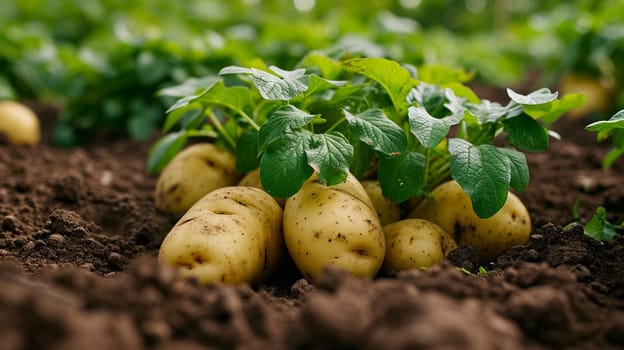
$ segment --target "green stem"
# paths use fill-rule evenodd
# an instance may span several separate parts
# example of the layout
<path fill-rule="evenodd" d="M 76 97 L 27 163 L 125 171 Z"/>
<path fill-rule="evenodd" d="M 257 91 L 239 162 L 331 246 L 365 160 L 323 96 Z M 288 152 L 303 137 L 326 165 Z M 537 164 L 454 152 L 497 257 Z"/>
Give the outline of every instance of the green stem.
<path fill-rule="evenodd" d="M 212 123 L 213 125 L 225 139 L 228 143 L 234 149 L 236 149 L 236 143 L 226 131 L 222 125 L 219 120 L 214 114 L 211 108 L 206 108 L 204 112 Z"/>
<path fill-rule="evenodd" d="M 346 120 L 346 117 L 343 117 L 331 126 L 331 127 L 327 129 L 325 133 L 329 133 L 335 129 Z"/>
<path fill-rule="evenodd" d="M 259 131 L 260 128 L 251 117 L 242 110 L 240 109 L 233 109 L 234 111 L 240 115 L 257 131 Z"/>

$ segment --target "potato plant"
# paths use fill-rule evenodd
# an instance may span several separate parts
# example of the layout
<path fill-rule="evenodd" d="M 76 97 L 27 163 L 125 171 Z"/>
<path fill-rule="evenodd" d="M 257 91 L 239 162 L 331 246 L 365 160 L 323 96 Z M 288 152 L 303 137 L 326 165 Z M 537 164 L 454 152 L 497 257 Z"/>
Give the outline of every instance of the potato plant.
<path fill-rule="evenodd" d="M 463 70 L 439 66 L 414 67 L 383 58 L 352 57 L 341 53 L 330 55 L 312 51 L 292 71 L 257 62 L 254 67 L 227 66 L 218 75 L 192 80 L 181 86 L 168 89 L 162 92 L 179 98 L 169 110 L 163 130 L 168 133 L 153 146 L 149 162 L 149 171 L 158 172 L 193 136 L 213 137 L 215 143 L 230 150 L 236 157 L 236 169 L 243 174 L 257 169 L 261 187 L 274 198 L 286 198 L 284 226 L 290 228 L 292 216 L 299 222 L 293 230 L 302 234 L 300 241 L 310 240 L 316 235 L 331 238 L 336 246 L 341 243 L 329 236 L 341 234 L 341 221 L 349 222 L 349 217 L 331 217 L 337 224 L 317 229 L 301 226 L 306 214 L 288 214 L 289 208 L 310 206 L 302 200 L 303 194 L 311 201 L 323 196 L 320 192 L 345 183 L 350 176 L 376 179 L 384 197 L 408 210 L 421 198 L 430 197 L 437 186 L 452 179 L 466 197 L 465 208 L 479 221 L 493 217 L 511 200 L 510 189 L 522 192 L 529 182 L 529 171 L 523 151 L 546 151 L 551 138 L 558 135 L 547 128 L 567 111 L 582 103 L 582 96 L 576 94 L 561 96 L 545 88 L 524 95 L 508 89 L 509 102 L 505 105 L 479 98 L 464 84 L 472 75 Z M 334 248 L 319 248 L 323 253 L 314 253 L 311 242 L 290 250 L 291 255 L 303 250 L 309 256 L 326 255 L 318 265 L 325 266 L 340 258 L 340 254 L 325 254 Z M 317 278 L 320 268 L 311 268 L 294 258 L 301 270 L 312 280 Z M 319 219 L 338 210 L 319 209 L 313 213 Z M 343 267 L 355 274 L 362 267 L 357 262 Z M 317 189 L 311 193 L 308 182 L 312 176 Z M 488 249 L 487 260 L 502 251 Z M 375 214 L 373 219 L 357 219 L 379 223 L 379 217 Z M 371 203 L 369 194 L 362 190 L 365 201 Z M 492 141 L 497 137 L 505 142 L 496 144 Z M 375 244 L 357 243 L 363 247 Z M 370 206 L 358 205 L 363 210 Z M 360 235 L 370 230 L 363 228 Z"/>

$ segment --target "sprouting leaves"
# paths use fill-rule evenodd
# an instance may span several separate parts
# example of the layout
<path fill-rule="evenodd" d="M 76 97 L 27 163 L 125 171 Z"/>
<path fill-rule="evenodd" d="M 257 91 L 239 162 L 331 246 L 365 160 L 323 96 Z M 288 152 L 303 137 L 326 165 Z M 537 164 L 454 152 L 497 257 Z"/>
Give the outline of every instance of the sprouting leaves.
<path fill-rule="evenodd" d="M 624 109 L 615 114 L 608 120 L 599 121 L 589 124 L 586 129 L 593 132 L 597 132 L 597 140 L 601 141 L 605 140 L 611 136 L 613 147 L 605 156 L 603 160 L 603 167 L 606 168 L 610 167 L 615 160 L 624 154 Z"/>
<path fill-rule="evenodd" d="M 341 61 L 316 52 L 307 55 L 298 68 L 288 70 L 255 62 L 254 67 L 229 66 L 222 69 L 217 78 L 196 80 L 166 90 L 179 98 L 170 109 L 164 128 L 171 132 L 157 144 L 150 159 L 151 169 L 160 167 L 190 138 L 201 134 L 230 145 L 237 158 L 237 169 L 245 173 L 259 166 L 263 188 L 273 196 L 282 198 L 294 195 L 314 172 L 322 183 L 331 186 L 344 181 L 350 171 L 359 176 L 366 173 L 377 175 L 384 195 L 398 203 L 426 194 L 437 184 L 451 178 L 455 179 L 470 197 L 476 214 L 483 218 L 492 216 L 504 205 L 510 187 L 520 192 L 527 187 L 530 177 L 526 157 L 521 151 L 546 151 L 552 132 L 545 127 L 580 101 L 576 96 L 559 98 L 557 93 L 544 88 L 524 95 L 508 89 L 510 100 L 507 105 L 480 99 L 462 83 L 472 75 L 464 71 L 441 67 L 409 67 L 384 58 L 354 58 Z M 591 126 L 597 130 L 619 126 L 618 116 L 607 125 Z M 493 139 L 501 133 L 506 144 L 494 146 Z M 427 82 L 415 80 L 418 75 Z"/>
<path fill-rule="evenodd" d="M 535 91 L 527 95 L 523 95 L 519 94 L 512 90 L 513 89 L 508 88 L 507 91 L 508 96 L 515 102 L 519 104 L 526 105 L 540 105 L 548 103 L 553 101 L 557 98 L 558 94 L 557 92 L 553 93 L 547 88 L 543 88 Z"/>
<path fill-rule="evenodd" d="M 392 102 L 395 109 L 400 113 L 404 113 L 407 108 L 406 98 L 409 92 L 416 82 L 411 76 L 408 70 L 400 66 L 397 62 L 382 58 L 358 58 L 344 62 L 346 68 L 355 72 L 363 75 L 380 84 L 388 94 Z"/>
<path fill-rule="evenodd" d="M 607 220 L 607 213 L 605 207 L 598 207 L 595 213 L 590 220 L 583 227 L 585 234 L 595 239 L 603 241 L 603 240 L 610 241 L 614 239 L 618 235 L 624 233 L 624 223 L 620 225 L 615 225 L 611 223 Z"/>
<path fill-rule="evenodd" d="M 286 71 L 273 66 L 270 68 L 276 75 L 254 68 L 247 68 L 235 66 L 230 66 L 222 69 L 218 75 L 237 74 L 250 74 L 254 85 L 258 90 L 264 99 L 271 100 L 290 100 L 307 90 L 308 86 L 301 81 L 304 76 L 304 70 Z"/>
<path fill-rule="evenodd" d="M 407 141 L 406 136 L 401 128 L 387 117 L 385 115 L 381 109 L 370 109 L 356 115 L 353 115 L 345 110 L 345 116 L 352 129 L 352 132 L 364 143 L 370 145 L 370 147 L 387 155 L 394 155 L 399 154 L 405 148 Z"/>

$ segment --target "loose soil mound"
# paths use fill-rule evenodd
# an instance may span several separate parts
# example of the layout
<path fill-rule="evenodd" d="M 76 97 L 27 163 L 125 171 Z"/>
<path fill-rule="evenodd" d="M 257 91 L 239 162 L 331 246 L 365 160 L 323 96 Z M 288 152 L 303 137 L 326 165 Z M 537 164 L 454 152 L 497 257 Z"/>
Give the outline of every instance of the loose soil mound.
<path fill-rule="evenodd" d="M 275 279 L 262 286 L 202 286 L 178 279 L 173 269 L 157 264 L 157 247 L 176 220 L 154 209 L 152 194 L 155 179 L 145 174 L 145 161 L 149 145 L 123 139 L 96 142 L 86 147 L 68 150 L 56 148 L 50 142 L 50 125 L 56 114 L 55 107 L 33 105 L 44 119 L 45 143 L 36 147 L 19 147 L 0 144 L 0 325 L 0 350 L 35 349 L 238 349 L 556 349 L 624 348 L 624 239 L 602 243 L 587 237 L 578 225 L 564 231 L 562 227 L 574 220 L 572 206 L 578 200 L 578 214 L 587 219 L 598 205 L 606 206 L 613 221 L 624 221 L 624 191 L 621 161 L 611 170 L 600 169 L 605 147 L 595 144 L 593 136 L 582 131 L 582 122 L 567 121 L 558 127 L 564 140 L 553 142 L 548 153 L 528 155 L 533 180 L 521 197 L 533 218 L 534 232 L 528 245 L 514 248 L 492 264 L 485 264 L 488 274 L 477 274 L 481 264 L 469 247 L 456 250 L 447 261 L 427 271 L 408 271 L 371 280 L 356 279 L 330 269 L 317 287 L 309 284 L 288 266 Z"/>

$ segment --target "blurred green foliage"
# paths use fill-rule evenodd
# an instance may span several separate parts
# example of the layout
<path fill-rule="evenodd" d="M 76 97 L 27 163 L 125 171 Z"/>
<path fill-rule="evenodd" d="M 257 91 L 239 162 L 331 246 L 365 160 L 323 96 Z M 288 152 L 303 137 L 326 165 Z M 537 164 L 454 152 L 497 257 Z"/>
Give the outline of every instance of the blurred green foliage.
<path fill-rule="evenodd" d="M 64 107 L 57 126 L 56 140 L 59 144 L 72 145 L 86 140 L 94 133 L 127 133 L 138 139 L 146 138 L 162 123 L 165 108 L 171 101 L 161 100 L 155 93 L 162 88 L 178 84 L 188 78 L 213 74 L 222 67 L 232 64 L 249 66 L 260 56 L 265 63 L 292 68 L 308 51 L 318 49 L 347 51 L 356 56 L 380 56 L 415 65 L 442 64 L 463 67 L 476 72 L 475 79 L 493 87 L 532 83 L 527 89 L 540 85 L 555 85 L 560 77 L 570 72 L 581 72 L 592 76 L 615 91 L 619 92 L 624 73 L 622 54 L 624 50 L 624 0 L 601 1 L 577 0 L 564 2 L 552 0 L 372 0 L 364 3 L 358 0 L 241 0 L 223 1 L 189 0 L 181 2 L 158 0 L 97 0 L 83 1 L 5 0 L 0 3 L 0 98 L 35 99 L 62 103 Z M 612 98 L 613 106 L 624 105 L 624 94 L 620 92 Z"/>

